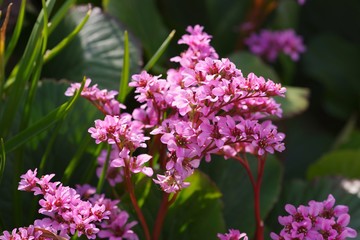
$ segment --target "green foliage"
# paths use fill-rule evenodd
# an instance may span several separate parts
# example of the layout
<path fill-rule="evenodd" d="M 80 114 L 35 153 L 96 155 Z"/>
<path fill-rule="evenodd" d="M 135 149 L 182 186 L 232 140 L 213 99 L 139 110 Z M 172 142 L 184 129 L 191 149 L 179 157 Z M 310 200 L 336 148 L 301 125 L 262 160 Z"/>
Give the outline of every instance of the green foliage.
<path fill-rule="evenodd" d="M 188 25 L 203 24 L 205 31 L 212 35 L 212 44 L 221 57 L 228 56 L 245 75 L 251 72 L 284 85 L 287 89 L 286 98 L 277 98 L 283 109 L 284 120 L 279 121 L 280 129 L 286 133 L 286 151 L 278 156 L 281 161 L 274 157 L 267 158 L 261 194 L 261 216 L 265 219 L 266 231 L 277 231 L 279 227 L 277 216 L 284 214 L 284 204 L 305 204 L 311 199 L 324 200 L 331 192 L 340 204 L 349 205 L 352 218 L 350 226 L 360 230 L 360 204 L 357 196 L 346 189 L 347 178 L 360 179 L 360 136 L 359 127 L 360 91 L 358 67 L 360 52 L 358 43 L 360 39 L 360 6 L 358 0 L 349 0 L 345 2 L 322 0 L 310 0 L 301 8 L 295 0 L 279 0 L 277 8 L 265 19 L 258 19 L 263 24 L 258 28 L 280 29 L 293 28 L 303 36 L 307 49 L 298 62 L 293 62 L 283 54 L 275 63 L 269 63 L 249 52 L 242 42 L 241 27 L 251 12 L 253 1 L 219 0 L 182 1 L 152 0 L 96 0 L 76 2 L 84 4 L 91 2 L 97 5 L 90 13 L 88 6 L 75 6 L 76 0 L 53 1 L 42 1 L 43 8 L 22 0 L 12 29 L 7 32 L 5 49 L 0 50 L 0 229 L 7 229 L 32 223 L 37 213 L 34 200 L 29 195 L 21 196 L 16 190 L 20 174 L 36 167 L 43 173 L 54 173 L 65 184 L 90 183 L 109 196 L 120 196 L 120 206 L 131 214 L 132 220 L 137 218 L 122 184 L 113 189 L 104 181 L 105 170 L 99 180 L 95 177 L 96 159 L 103 146 L 95 146 L 87 131 L 96 119 L 102 117 L 93 106 L 82 100 L 78 100 L 79 94 L 69 99 L 63 95 L 70 82 L 80 82 L 85 76 L 90 78 L 101 87 L 113 90 L 120 89 L 118 99 L 122 101 L 133 101 L 128 83 L 132 74 L 141 72 L 141 68 L 164 76 L 170 63 L 168 59 L 179 54 L 182 47 L 174 44 Z M 254 232 L 253 191 L 246 172 L 238 162 L 215 157 L 210 163 L 202 163 L 201 169 L 188 179 L 192 186 L 181 192 L 167 214 L 162 233 L 162 239 L 215 239 L 218 232 L 226 232 L 228 228 L 235 228 L 252 236 Z M 163 194 L 150 178 L 139 175 L 133 178 L 138 202 L 152 231 Z M 251 171 L 256 172 L 257 159 L 250 158 Z M 134 230 L 139 234 L 140 240 L 144 238 L 141 227 L 137 225 Z M 3 24 L 0 42 L 5 44 Z M 36 19 L 32 20 L 28 14 L 36 13 Z"/>
<path fill-rule="evenodd" d="M 166 37 L 167 33 L 169 32 L 161 21 L 159 12 L 156 8 L 154 0 L 103 0 L 103 6 L 106 12 L 116 17 L 130 29 L 141 41 L 143 45 L 147 58 L 153 56 L 156 51 Z"/>
<path fill-rule="evenodd" d="M 312 179 L 319 176 L 336 175 L 345 177 L 350 178 L 360 178 L 360 149 L 356 150 L 340 150 L 334 151 L 325 155 L 316 162 L 311 165 L 308 170 L 307 175 L 309 179 Z"/>
<path fill-rule="evenodd" d="M 216 184 L 222 193 L 222 198 L 224 205 L 224 216 L 227 228 L 244 229 L 251 237 L 255 229 L 254 220 L 254 212 L 253 190 L 248 177 L 243 167 L 237 162 L 233 160 L 224 160 L 221 156 L 213 159 L 209 164 L 204 163 L 201 167 Z M 278 199 L 280 192 L 282 180 L 283 169 L 279 161 L 275 158 L 269 157 L 266 161 L 265 169 L 264 173 L 265 173 L 261 190 L 261 213 L 262 217 L 266 217 Z M 251 157 L 249 161 L 254 173 L 256 171 L 257 163 L 257 159 Z"/>
<path fill-rule="evenodd" d="M 322 84 L 325 90 L 324 97 L 322 102 L 326 110 L 331 114 L 337 117 L 346 119 L 348 116 L 360 109 L 358 98 L 360 100 L 360 83 L 358 80 L 358 62 L 360 62 L 360 50 L 359 46 L 335 35 L 327 34 L 323 34 L 315 37 L 309 41 L 308 50 L 304 57 L 304 70 L 307 75 Z"/>
<path fill-rule="evenodd" d="M 103 13 L 100 8 L 94 8 L 91 13 L 88 21 L 83 28 L 65 48 L 55 58 L 48 62 L 43 72 L 43 76 L 59 79 L 65 78 L 72 81 L 77 82 L 85 76 L 90 78 L 102 87 L 117 90 L 123 66 L 124 46 L 124 28 L 117 21 Z M 75 27 L 81 23 L 88 10 L 86 6 L 79 6 L 71 10 L 68 14 L 66 19 L 60 24 L 56 30 L 57 34 L 52 37 L 49 44 L 53 46 L 59 43 L 61 39 L 65 38 Z M 139 65 L 141 62 L 140 56 L 141 56 L 138 45 L 130 35 L 129 47 L 130 63 L 130 73 L 132 74 L 139 71 Z"/>

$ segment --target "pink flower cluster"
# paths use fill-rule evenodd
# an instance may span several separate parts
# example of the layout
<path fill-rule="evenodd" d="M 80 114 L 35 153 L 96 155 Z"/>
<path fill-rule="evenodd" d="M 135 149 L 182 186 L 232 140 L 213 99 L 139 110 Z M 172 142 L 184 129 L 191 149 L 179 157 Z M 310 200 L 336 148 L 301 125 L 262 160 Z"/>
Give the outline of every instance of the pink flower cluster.
<path fill-rule="evenodd" d="M 113 146 L 110 156 L 110 166 L 106 175 L 111 185 L 122 181 L 124 173 L 121 169 L 128 169 L 133 173 L 141 172 L 151 177 L 154 170 L 146 165 L 152 157 L 148 154 L 132 155 L 137 148 L 146 148 L 149 137 L 145 135 L 145 130 L 151 134 L 153 146 L 157 146 L 160 154 L 159 163 L 161 169 L 165 170 L 165 174 L 158 174 L 154 181 L 166 192 L 177 192 L 189 185 L 185 180 L 197 168 L 203 158 L 210 162 L 210 154 L 220 154 L 228 158 L 240 153 L 250 153 L 260 157 L 269 153 L 280 152 L 284 150 L 283 142 L 285 135 L 278 132 L 276 127 L 269 121 L 260 121 L 266 117 L 273 115 L 281 117 L 282 111 L 279 104 L 274 100 L 275 96 L 284 96 L 286 89 L 280 85 L 251 73 L 245 77 L 228 58 L 219 59 L 217 53 L 210 44 L 211 36 L 203 31 L 203 26 L 187 27 L 188 32 L 177 43 L 189 46 L 185 51 L 171 60 L 180 64 L 179 69 L 168 69 L 166 79 L 160 76 L 154 76 L 145 71 L 133 76 L 129 86 L 135 87 L 135 99 L 142 104 L 140 108 L 135 109 L 132 114 L 106 110 L 111 108 L 116 92 L 101 90 L 94 86 L 90 87 L 88 81 L 81 95 L 93 102 L 106 115 L 104 120 L 95 120 L 95 126 L 89 129 L 89 133 L 95 139 L 96 143 L 105 142 Z M 67 95 L 71 95 L 79 88 L 79 84 L 73 84 L 67 91 Z M 100 166 L 104 165 L 107 153 L 103 152 L 99 158 Z M 114 106 L 123 106 L 119 103 Z"/>
<path fill-rule="evenodd" d="M 22 227 L 18 229 L 16 228 L 11 231 L 12 232 L 4 231 L 2 236 L 1 234 L 0 236 L 0 240 L 20 240 L 24 239 L 35 240 L 50 240 L 55 239 L 55 235 L 48 232 L 47 230 L 34 227 L 35 226 L 31 225 L 27 227 Z M 56 238 L 60 239 L 64 238 L 58 237 Z"/>
<path fill-rule="evenodd" d="M 297 208 L 292 205 L 288 204 L 285 206 L 285 210 L 291 215 L 285 216 L 279 216 L 278 220 L 281 225 L 284 226 L 279 235 L 271 232 L 271 239 L 276 240 L 296 239 L 303 240 L 343 240 L 349 238 L 355 238 L 357 234 L 355 230 L 347 226 L 350 221 L 350 216 L 348 213 L 348 207 L 343 205 L 335 205 L 335 198 L 330 194 L 327 199 L 322 202 L 318 202 L 313 200 L 308 203 L 308 206 L 301 205 Z"/>
<path fill-rule="evenodd" d="M 229 233 L 221 234 L 220 233 L 216 236 L 221 240 L 248 240 L 246 233 L 240 233 L 240 231 L 238 230 L 233 229 L 229 229 Z"/>
<path fill-rule="evenodd" d="M 78 236 L 85 235 L 88 239 L 116 237 L 121 237 L 124 239 L 138 240 L 137 236 L 130 228 L 136 224 L 136 222 L 126 223 L 129 216 L 125 211 L 121 211 L 117 206 L 118 202 L 107 199 L 102 195 L 94 194 L 95 190 L 88 186 L 83 187 L 78 189 L 81 195 L 74 189 L 63 185 L 59 182 L 50 182 L 54 174 L 47 175 L 37 178 L 37 169 L 33 170 L 28 170 L 26 174 L 22 175 L 18 189 L 24 191 L 34 192 L 34 195 L 44 195 L 39 201 L 40 207 L 39 212 L 47 217 L 39 220 L 35 220 L 34 224 L 25 228 L 14 229 L 11 233 L 5 231 L 0 239 L 52 239 L 57 238 L 66 239 L 70 239 L 70 235 L 78 234 Z M 81 197 L 87 199 L 82 201 Z"/>
<path fill-rule="evenodd" d="M 131 172 L 136 173 L 141 172 L 149 176 L 152 176 L 153 172 L 152 168 L 146 167 L 145 163 L 151 159 L 151 156 L 147 154 L 141 154 L 137 156 L 133 156 L 134 151 L 139 147 L 144 148 L 147 146 L 145 142 L 149 137 L 144 136 L 143 127 L 144 129 L 144 124 L 137 120 L 133 120 L 131 115 L 127 113 L 113 116 L 111 115 L 106 115 L 104 120 L 95 120 L 95 127 L 89 128 L 89 132 L 96 141 L 97 145 L 101 142 L 107 142 L 108 144 L 115 145 L 117 149 L 112 151 L 118 151 L 118 155 L 117 158 L 111 158 L 110 166 L 115 168 L 122 167 L 127 167 Z"/>
<path fill-rule="evenodd" d="M 269 121 L 259 122 L 260 119 L 271 115 L 281 116 L 280 105 L 275 102 L 272 96 L 284 96 L 285 90 L 281 85 L 257 76 L 252 73 L 247 76 L 243 76 L 240 70 L 228 59 L 218 59 L 215 51 L 210 45 L 210 36 L 202 31 L 202 26 L 188 27 L 189 35 L 184 35 L 179 42 L 188 45 L 188 49 L 172 60 L 180 63 L 180 68 L 168 70 L 166 79 L 162 79 L 161 76 L 153 76 L 144 71 L 137 75 L 133 75 L 133 81 L 129 85 L 135 87 L 136 99 L 143 104 L 141 108 L 143 113 L 148 115 L 143 119 L 152 119 L 150 127 L 156 126 L 149 134 L 160 135 L 160 142 L 166 146 L 167 152 L 165 163 L 166 172 L 162 175 L 158 174 L 155 183 L 159 184 L 165 192 L 176 192 L 189 185 L 185 180 L 199 165 L 202 158 L 210 161 L 210 154 L 220 154 L 230 157 L 242 152 L 246 152 L 261 156 L 267 153 L 280 152 L 284 150 L 284 133 L 277 133 L 277 128 Z"/>
<path fill-rule="evenodd" d="M 261 30 L 259 34 L 254 33 L 250 35 L 246 40 L 245 38 L 245 43 L 249 48 L 251 52 L 264 58 L 268 61 L 273 62 L 275 61 L 280 53 L 283 53 L 289 56 L 294 61 L 299 60 L 300 54 L 306 51 L 306 49 L 303 43 L 302 37 L 297 35 L 291 28 L 286 30 L 279 31 Z"/>
<path fill-rule="evenodd" d="M 113 200 L 105 198 L 104 194 L 95 194 L 96 189 L 86 184 L 82 186 L 77 184 L 77 190 L 82 198 L 88 199 L 91 203 L 100 205 L 104 205 L 106 210 L 110 212 L 108 219 L 104 219 L 100 224 L 100 230 L 97 235 L 97 237 L 102 238 L 113 240 L 125 239 L 132 240 L 138 240 L 138 236 L 131 228 L 138 223 L 134 221 L 128 223 L 129 215 L 126 211 L 120 210 L 117 206 L 119 202 L 118 200 Z"/>
<path fill-rule="evenodd" d="M 102 113 L 110 115 L 120 115 L 120 109 L 125 109 L 126 107 L 115 99 L 115 96 L 119 93 L 113 90 L 109 91 L 106 89 L 99 89 L 97 84 L 90 86 L 91 82 L 90 78 L 86 80 L 83 90 L 82 88 L 81 96 L 87 99 L 101 111 Z M 72 96 L 80 89 L 81 85 L 80 83 L 72 83 L 70 87 L 66 90 L 65 95 L 68 96 Z"/>

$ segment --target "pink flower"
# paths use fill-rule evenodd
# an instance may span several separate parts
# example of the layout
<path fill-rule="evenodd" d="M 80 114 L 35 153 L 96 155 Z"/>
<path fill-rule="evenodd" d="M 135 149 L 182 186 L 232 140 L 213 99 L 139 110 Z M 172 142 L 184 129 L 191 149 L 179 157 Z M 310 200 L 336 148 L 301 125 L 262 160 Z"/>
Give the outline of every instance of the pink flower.
<path fill-rule="evenodd" d="M 244 41 L 249 47 L 251 52 L 255 54 L 263 57 L 270 62 L 274 62 L 277 58 L 278 54 L 282 52 L 290 56 L 293 61 L 297 61 L 299 59 L 299 55 L 306 50 L 301 37 L 296 35 L 292 29 L 286 29 L 288 30 L 277 31 L 261 30 L 259 34 L 254 33 Z M 299 3 L 305 1 L 299 0 Z"/>
<path fill-rule="evenodd" d="M 285 210 L 291 215 L 285 216 L 279 216 L 279 223 L 284 226 L 279 235 L 272 232 L 270 236 L 273 240 L 294 239 L 306 240 L 315 239 L 334 239 L 343 240 L 347 238 L 356 238 L 357 233 L 354 229 L 347 227 L 350 221 L 350 217 L 347 213 L 348 209 L 344 206 L 335 206 L 335 198 L 330 194 L 327 199 L 322 202 L 317 202 L 313 200 L 309 202 L 309 206 L 302 206 L 296 207 L 290 204 L 285 205 Z M 335 209 L 338 209 L 338 214 L 335 214 Z"/>
<path fill-rule="evenodd" d="M 243 239 L 244 240 L 248 240 L 246 233 L 240 233 L 240 231 L 238 230 L 233 229 L 229 229 L 229 233 L 221 234 L 217 234 L 217 237 L 221 240 L 239 240 Z"/>

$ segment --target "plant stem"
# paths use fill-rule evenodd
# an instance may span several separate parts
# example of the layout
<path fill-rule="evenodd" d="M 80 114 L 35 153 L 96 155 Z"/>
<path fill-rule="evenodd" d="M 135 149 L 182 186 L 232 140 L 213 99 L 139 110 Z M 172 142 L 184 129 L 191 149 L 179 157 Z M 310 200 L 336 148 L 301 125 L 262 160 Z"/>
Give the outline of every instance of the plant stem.
<path fill-rule="evenodd" d="M 128 192 L 133 206 L 136 212 L 137 216 L 144 231 L 145 237 L 146 240 L 151 240 L 149 229 L 143 214 L 137 202 L 137 201 L 134 190 L 131 180 L 131 176 L 128 164 L 125 160 L 126 165 L 124 170 L 125 172 L 125 177 L 126 187 Z"/>
<path fill-rule="evenodd" d="M 175 193 L 171 199 L 169 201 L 169 193 L 164 193 L 163 196 L 161 204 L 157 215 L 154 227 L 154 229 L 152 237 L 153 240 L 158 240 L 160 236 L 163 224 L 165 217 L 170 205 L 175 201 L 178 193 Z"/>
<path fill-rule="evenodd" d="M 258 162 L 257 177 L 255 181 L 255 179 L 249 165 L 245 155 L 243 156 L 245 157 L 236 156 L 232 157 L 236 160 L 242 164 L 242 165 L 245 169 L 249 177 L 251 184 L 253 188 L 254 198 L 254 211 L 256 226 L 256 228 L 254 240 L 264 240 L 264 224 L 262 218 L 261 220 L 260 201 L 260 197 L 261 187 L 265 165 L 266 155 L 258 157 Z"/>
<path fill-rule="evenodd" d="M 260 203 L 260 196 L 261 186 L 264 170 L 266 156 L 259 156 L 258 161 L 258 170 L 256 184 L 254 190 L 254 210 L 256 223 L 255 240 L 263 240 L 264 238 L 264 224 L 262 218 L 261 220 Z"/>

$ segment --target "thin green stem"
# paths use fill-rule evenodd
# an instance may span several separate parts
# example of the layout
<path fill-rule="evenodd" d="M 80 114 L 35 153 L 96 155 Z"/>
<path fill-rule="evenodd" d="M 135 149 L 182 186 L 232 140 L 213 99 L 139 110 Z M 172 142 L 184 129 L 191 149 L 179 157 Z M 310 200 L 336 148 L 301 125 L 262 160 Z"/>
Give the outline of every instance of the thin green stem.
<path fill-rule="evenodd" d="M 170 43 L 175 34 L 175 30 L 172 30 L 168 36 L 159 48 L 151 58 L 146 65 L 145 64 L 144 70 L 149 71 L 155 64 L 165 51 L 166 49 Z"/>
<path fill-rule="evenodd" d="M 100 178 L 99 179 L 98 184 L 96 190 L 97 193 L 100 194 L 102 190 L 105 180 L 105 179 L 107 172 L 109 164 L 111 152 L 111 145 L 108 145 L 107 151 L 107 155 L 106 160 L 103 167 Z"/>
<path fill-rule="evenodd" d="M 68 165 L 64 172 L 63 178 L 62 178 L 61 182 L 65 185 L 69 182 L 70 178 L 73 174 L 76 168 L 79 164 L 80 163 L 81 157 L 84 153 L 88 146 L 88 145 L 92 139 L 88 137 L 86 137 L 85 140 L 82 141 L 76 152 L 71 160 L 70 160 Z"/>

